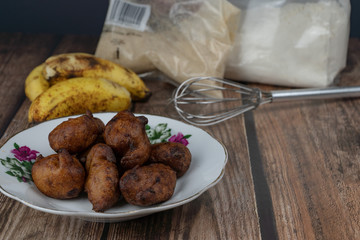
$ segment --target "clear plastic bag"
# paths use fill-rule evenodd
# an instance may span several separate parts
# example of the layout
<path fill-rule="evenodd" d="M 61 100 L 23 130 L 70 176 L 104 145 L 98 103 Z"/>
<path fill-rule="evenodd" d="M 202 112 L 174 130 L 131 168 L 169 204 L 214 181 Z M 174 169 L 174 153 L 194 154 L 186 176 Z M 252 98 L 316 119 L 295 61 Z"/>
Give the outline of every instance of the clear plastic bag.
<path fill-rule="evenodd" d="M 295 87 L 323 87 L 332 84 L 339 73 L 346 65 L 347 50 L 349 37 L 350 7 L 350 0 L 304 0 L 300 1 L 288 0 L 230 0 L 242 10 L 242 18 L 236 36 L 235 44 L 227 63 L 225 77 L 229 79 Z"/>
<path fill-rule="evenodd" d="M 233 46 L 236 30 L 240 20 L 240 9 L 223 0 L 110 0 L 109 8 L 101 36 L 96 50 L 95 55 L 118 63 L 138 73 L 146 72 L 157 69 L 175 81 L 180 82 L 192 77 L 201 76 L 208 76 L 223 77 L 227 58 Z"/>

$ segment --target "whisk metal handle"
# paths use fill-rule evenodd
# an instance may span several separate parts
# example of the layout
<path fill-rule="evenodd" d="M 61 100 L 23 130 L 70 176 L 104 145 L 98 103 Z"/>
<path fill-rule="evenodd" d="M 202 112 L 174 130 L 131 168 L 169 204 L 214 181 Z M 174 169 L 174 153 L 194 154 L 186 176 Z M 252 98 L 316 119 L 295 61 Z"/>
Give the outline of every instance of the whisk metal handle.
<path fill-rule="evenodd" d="M 272 102 L 279 102 L 292 100 L 311 99 L 322 99 L 337 98 L 356 97 L 360 97 L 360 86 L 355 86 L 353 87 L 339 87 L 317 88 L 302 89 L 282 90 L 276 90 L 270 92 L 272 100 Z"/>

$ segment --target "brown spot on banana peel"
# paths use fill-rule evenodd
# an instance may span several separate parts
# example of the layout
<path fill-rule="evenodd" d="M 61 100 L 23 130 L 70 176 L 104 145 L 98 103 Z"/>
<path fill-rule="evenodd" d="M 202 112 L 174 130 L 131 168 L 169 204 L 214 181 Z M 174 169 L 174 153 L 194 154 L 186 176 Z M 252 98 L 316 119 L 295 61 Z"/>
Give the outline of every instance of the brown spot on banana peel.
<path fill-rule="evenodd" d="M 66 57 L 60 57 L 56 60 L 61 63 L 66 61 L 69 59 Z"/>
<path fill-rule="evenodd" d="M 89 66 L 89 68 L 96 68 L 94 67 L 100 64 L 98 60 L 96 58 L 92 57 L 85 56 L 81 55 L 78 55 L 74 57 L 80 62 L 84 62 L 84 65 Z"/>
<path fill-rule="evenodd" d="M 145 90 L 145 96 L 143 98 L 139 98 L 136 96 L 132 94 L 131 95 L 132 100 L 138 102 L 145 102 L 151 97 L 152 93 L 150 90 Z M 140 92 L 142 92 L 141 90 Z"/>

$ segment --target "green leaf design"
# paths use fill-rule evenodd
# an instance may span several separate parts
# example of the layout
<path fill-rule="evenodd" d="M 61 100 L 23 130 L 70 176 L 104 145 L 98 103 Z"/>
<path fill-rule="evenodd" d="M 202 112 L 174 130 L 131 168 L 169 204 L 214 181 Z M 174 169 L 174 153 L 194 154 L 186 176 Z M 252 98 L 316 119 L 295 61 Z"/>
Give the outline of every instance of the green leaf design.
<path fill-rule="evenodd" d="M 23 160 L 22 164 L 25 169 L 29 172 L 31 172 L 31 171 L 33 164 L 32 162 L 24 161 Z"/>
<path fill-rule="evenodd" d="M 14 143 L 14 147 L 15 149 L 19 149 L 20 148 L 18 144 L 16 143 Z"/>
<path fill-rule="evenodd" d="M 30 165 L 30 168 L 33 164 L 31 162 L 27 161 L 23 161 L 22 163 L 21 161 L 21 165 L 25 167 L 29 167 Z"/>
<path fill-rule="evenodd" d="M 21 166 L 20 168 L 21 164 L 20 166 L 15 164 L 11 166 L 13 167 L 10 169 L 16 170 L 22 172 L 23 172 Z"/>
<path fill-rule="evenodd" d="M 148 125 L 146 127 L 146 132 L 151 144 L 153 144 L 162 142 L 166 142 L 167 140 L 171 135 L 171 129 L 167 128 L 167 124 L 165 123 L 161 123 L 152 128 Z"/>
<path fill-rule="evenodd" d="M 15 176 L 11 171 L 7 171 L 4 173 L 6 173 L 11 176 Z"/>
<path fill-rule="evenodd" d="M 20 167 L 21 166 L 21 162 L 15 158 L 11 158 L 10 160 L 9 158 L 9 164 L 11 164 L 13 166 L 19 166 Z"/>
<path fill-rule="evenodd" d="M 1 160 L 1 164 L 7 168 L 11 168 L 12 167 L 11 160 L 11 159 L 7 157 L 5 161 L 5 159 L 0 159 Z"/>
<path fill-rule="evenodd" d="M 10 171 L 13 172 L 11 173 L 15 175 L 13 176 L 23 176 L 23 171 L 16 169 L 10 169 Z"/>

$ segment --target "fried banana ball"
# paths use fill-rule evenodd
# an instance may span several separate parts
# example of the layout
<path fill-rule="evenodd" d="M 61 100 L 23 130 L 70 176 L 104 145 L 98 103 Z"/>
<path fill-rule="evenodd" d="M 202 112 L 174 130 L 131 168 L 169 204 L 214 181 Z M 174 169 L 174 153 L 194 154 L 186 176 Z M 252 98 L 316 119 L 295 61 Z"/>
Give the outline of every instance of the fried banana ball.
<path fill-rule="evenodd" d="M 66 149 L 73 154 L 82 152 L 92 145 L 96 141 L 100 138 L 103 132 L 105 126 L 103 122 L 98 118 L 94 118 L 91 112 L 88 110 L 86 114 L 75 118 L 71 118 L 65 121 L 60 124 L 50 132 L 48 137 L 50 146 L 53 150 L 57 152 L 61 149 Z"/>
<path fill-rule="evenodd" d="M 113 206 L 117 203 L 120 197 L 119 180 L 119 175 L 116 163 L 116 159 L 114 154 L 111 148 L 105 144 L 99 143 L 92 147 L 87 157 L 86 162 L 86 168 L 88 175 L 86 179 L 85 186 L 85 191 L 87 192 L 89 201 L 93 204 L 93 210 L 97 212 L 103 212 Z"/>
<path fill-rule="evenodd" d="M 120 189 L 123 196 L 125 200 L 129 203 L 133 205 L 142 206 L 148 206 L 166 201 L 172 197 L 176 184 L 176 172 L 168 166 L 160 163 L 156 163 L 148 165 L 138 166 L 132 169 L 126 171 L 120 180 Z"/>
<path fill-rule="evenodd" d="M 44 194 L 50 197 L 58 199 L 68 199 L 77 197 L 83 191 L 85 180 L 85 170 L 81 163 L 65 149 L 61 149 L 58 154 L 53 154 L 46 157 L 41 157 L 36 160 L 32 168 L 32 177 L 35 184 L 38 189 Z"/>
<path fill-rule="evenodd" d="M 145 130 L 145 126 L 148 122 L 147 118 L 143 116 L 135 117 L 131 112 L 127 111 L 122 111 L 116 115 L 106 124 L 104 132 L 104 137 L 105 143 L 111 147 L 118 156 L 119 156 L 120 160 L 119 164 L 121 168 L 126 170 L 142 164 L 147 161 L 150 155 L 151 145 Z"/>
<path fill-rule="evenodd" d="M 152 145 L 152 148 L 149 160 L 150 163 L 162 163 L 169 166 L 176 171 L 178 177 L 183 176 L 189 168 L 191 161 L 191 154 L 188 148 L 184 145 L 180 143 L 174 142 L 163 142 L 165 143 L 160 143 Z"/>

